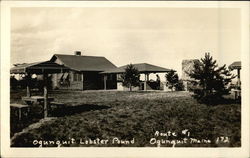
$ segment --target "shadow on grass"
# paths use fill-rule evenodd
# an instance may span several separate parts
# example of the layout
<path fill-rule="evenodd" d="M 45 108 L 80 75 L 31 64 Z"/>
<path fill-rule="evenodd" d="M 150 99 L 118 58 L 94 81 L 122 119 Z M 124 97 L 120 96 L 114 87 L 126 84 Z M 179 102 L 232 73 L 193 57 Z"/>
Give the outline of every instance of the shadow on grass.
<path fill-rule="evenodd" d="M 236 99 L 223 97 L 224 98 L 217 98 L 213 97 L 205 98 L 198 98 L 194 95 L 191 96 L 199 102 L 199 103 L 208 105 L 212 106 L 221 105 L 228 105 L 237 104 L 241 104 L 241 99 L 240 97 Z"/>
<path fill-rule="evenodd" d="M 231 99 L 225 98 L 223 99 L 218 103 L 222 104 L 226 104 L 224 105 L 231 104 L 241 104 L 241 98 L 235 99 L 233 99 L 229 98 Z"/>
<path fill-rule="evenodd" d="M 87 104 L 82 104 L 84 105 L 70 106 L 62 106 L 51 108 L 51 111 L 50 115 L 53 117 L 62 117 L 76 114 L 89 111 L 95 110 L 99 110 L 111 108 L 108 106 L 103 105 Z"/>

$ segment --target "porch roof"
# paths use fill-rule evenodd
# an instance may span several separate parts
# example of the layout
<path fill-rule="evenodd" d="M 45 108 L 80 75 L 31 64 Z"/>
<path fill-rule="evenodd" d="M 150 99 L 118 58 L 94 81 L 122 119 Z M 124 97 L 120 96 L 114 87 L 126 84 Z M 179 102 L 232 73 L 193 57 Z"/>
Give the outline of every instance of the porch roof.
<path fill-rule="evenodd" d="M 139 63 L 137 64 L 133 64 L 134 67 L 137 68 L 140 73 L 152 73 L 167 72 L 171 71 L 171 69 L 169 69 L 165 68 L 150 64 L 146 63 Z M 125 68 L 129 65 L 125 65 L 117 68 L 111 69 L 100 73 L 103 74 L 119 73 L 123 73 L 125 72 Z"/>
<path fill-rule="evenodd" d="M 241 61 L 235 61 L 237 62 L 233 62 L 230 66 L 229 64 L 229 69 L 233 70 L 236 69 L 241 69 Z"/>
<path fill-rule="evenodd" d="M 56 63 L 48 61 L 42 61 L 44 62 L 27 63 L 15 65 L 16 66 L 10 69 L 10 73 L 15 74 L 23 74 L 27 73 L 36 74 L 43 74 L 44 72 L 49 73 L 55 73 L 62 72 L 70 69 L 64 66 L 65 65 L 60 65 Z"/>

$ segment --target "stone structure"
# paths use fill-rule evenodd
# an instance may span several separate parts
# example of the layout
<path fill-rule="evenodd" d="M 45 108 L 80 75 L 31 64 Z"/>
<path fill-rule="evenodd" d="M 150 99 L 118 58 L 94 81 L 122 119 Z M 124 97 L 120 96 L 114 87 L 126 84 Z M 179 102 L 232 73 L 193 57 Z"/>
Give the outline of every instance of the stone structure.
<path fill-rule="evenodd" d="M 189 73 L 191 73 L 192 72 L 194 68 L 194 64 L 200 61 L 197 59 L 190 59 L 188 60 L 183 60 L 182 63 L 182 78 L 184 86 L 184 88 L 186 91 L 190 89 L 192 85 L 190 81 L 194 80 L 191 77 L 190 79 Z"/>

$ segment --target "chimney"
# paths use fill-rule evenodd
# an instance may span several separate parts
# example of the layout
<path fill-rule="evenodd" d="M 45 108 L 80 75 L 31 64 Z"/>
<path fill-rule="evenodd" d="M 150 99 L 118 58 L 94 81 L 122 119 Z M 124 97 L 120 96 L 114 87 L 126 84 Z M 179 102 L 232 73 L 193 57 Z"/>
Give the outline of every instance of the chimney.
<path fill-rule="evenodd" d="M 79 56 L 81 56 L 81 51 L 76 51 L 75 50 L 74 55 Z"/>

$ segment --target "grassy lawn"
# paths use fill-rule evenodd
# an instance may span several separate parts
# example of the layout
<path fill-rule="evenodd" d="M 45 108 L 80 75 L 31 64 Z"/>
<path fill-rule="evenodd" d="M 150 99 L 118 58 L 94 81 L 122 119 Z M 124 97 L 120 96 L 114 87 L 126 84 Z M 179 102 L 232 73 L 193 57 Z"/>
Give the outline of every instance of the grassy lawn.
<path fill-rule="evenodd" d="M 57 101 L 65 103 L 66 107 L 52 109 L 50 115 L 54 118 L 35 128 L 31 128 L 15 137 L 12 141 L 12 146 L 27 146 L 32 147 L 41 145 L 46 146 L 96 146 L 100 147 L 113 146 L 132 146 L 143 147 L 170 146 L 207 147 L 227 146 L 234 147 L 241 147 L 241 104 L 230 102 L 213 106 L 198 103 L 191 97 L 191 93 L 185 92 L 133 92 L 111 91 L 51 91 L 50 96 L 54 97 Z M 11 137 L 15 133 L 20 131 L 25 127 L 32 123 L 39 121 L 42 117 L 42 107 L 37 106 L 32 109 L 28 118 L 18 123 L 13 114 L 11 116 Z M 21 102 L 20 97 L 25 95 L 25 91 L 20 92 L 11 92 L 11 102 Z M 188 132 L 183 133 L 184 129 Z"/>

